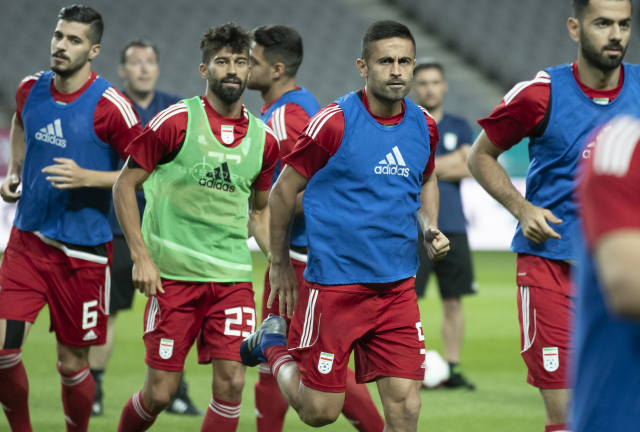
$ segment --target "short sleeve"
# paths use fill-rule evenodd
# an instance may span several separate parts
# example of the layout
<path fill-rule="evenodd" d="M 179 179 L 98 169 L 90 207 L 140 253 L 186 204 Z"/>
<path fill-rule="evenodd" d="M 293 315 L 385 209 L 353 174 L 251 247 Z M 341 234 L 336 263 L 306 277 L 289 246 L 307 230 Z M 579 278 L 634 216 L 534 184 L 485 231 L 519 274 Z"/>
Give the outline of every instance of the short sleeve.
<path fill-rule="evenodd" d="M 279 158 L 279 143 L 273 131 L 267 127 L 265 142 L 265 146 L 263 154 L 263 160 L 261 170 L 251 186 L 255 189 L 262 191 L 270 189 L 275 168 Z"/>
<path fill-rule="evenodd" d="M 430 147 L 431 151 L 429 159 L 424 171 L 423 172 L 423 177 L 428 177 L 434 172 L 435 168 L 435 155 L 437 147 L 439 140 L 439 135 L 436 122 L 430 114 L 425 109 L 421 107 L 425 115 L 429 131 L 430 139 Z"/>
<path fill-rule="evenodd" d="M 43 72 L 39 72 L 35 74 L 25 77 L 21 82 L 18 87 L 15 98 L 16 102 L 16 116 L 18 120 L 22 123 L 22 119 L 21 115 L 28 97 L 29 93 Z"/>

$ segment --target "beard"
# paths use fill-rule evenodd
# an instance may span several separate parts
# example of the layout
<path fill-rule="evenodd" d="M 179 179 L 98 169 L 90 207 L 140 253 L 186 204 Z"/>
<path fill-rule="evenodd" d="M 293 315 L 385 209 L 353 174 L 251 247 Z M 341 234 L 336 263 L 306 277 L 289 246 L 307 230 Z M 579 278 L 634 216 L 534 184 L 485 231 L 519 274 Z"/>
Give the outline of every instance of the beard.
<path fill-rule="evenodd" d="M 590 42 L 586 36 L 581 30 L 580 42 L 582 54 L 587 61 L 598 69 L 604 72 L 612 71 L 620 66 L 626 53 L 627 47 L 623 47 L 619 42 L 611 42 L 603 47 L 602 49 L 599 49 Z M 620 55 L 613 58 L 604 54 L 604 50 L 615 49 L 620 50 Z"/>
<path fill-rule="evenodd" d="M 209 85 L 212 92 L 225 104 L 231 104 L 237 102 L 242 95 L 247 85 L 247 80 L 243 81 L 236 76 L 230 77 L 228 76 L 217 80 L 212 77 L 209 81 Z M 226 82 L 231 82 L 239 84 L 238 88 L 225 87 L 223 84 Z"/>
<path fill-rule="evenodd" d="M 403 100 L 407 96 L 411 89 L 411 84 L 407 85 L 407 82 L 403 80 L 388 80 L 383 82 L 379 82 L 373 85 L 369 82 L 370 87 L 372 92 L 376 97 L 378 99 L 390 103 L 397 102 Z M 388 87 L 388 85 L 397 83 L 404 84 L 402 88 L 395 90 Z"/>
<path fill-rule="evenodd" d="M 88 60 L 89 55 L 88 53 L 80 58 L 75 62 L 71 62 L 69 58 L 65 56 L 65 57 L 69 62 L 65 66 L 55 65 L 52 54 L 52 63 L 51 70 L 58 75 L 62 77 L 67 77 L 72 75 L 82 68 Z"/>

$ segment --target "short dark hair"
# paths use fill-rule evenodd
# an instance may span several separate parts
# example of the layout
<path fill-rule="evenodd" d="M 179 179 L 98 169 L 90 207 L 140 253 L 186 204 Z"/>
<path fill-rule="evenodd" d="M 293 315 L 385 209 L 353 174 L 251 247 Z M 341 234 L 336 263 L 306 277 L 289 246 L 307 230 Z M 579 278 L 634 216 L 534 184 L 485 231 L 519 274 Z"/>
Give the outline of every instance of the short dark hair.
<path fill-rule="evenodd" d="M 208 64 L 211 55 L 216 53 L 221 49 L 225 47 L 234 54 L 238 54 L 250 50 L 252 39 L 251 34 L 233 22 L 229 22 L 219 26 L 209 28 L 203 35 L 201 39 L 200 46 L 202 53 L 202 64 Z"/>
<path fill-rule="evenodd" d="M 384 20 L 373 23 L 366 31 L 362 40 L 362 47 L 361 58 L 366 61 L 369 59 L 371 52 L 371 43 L 381 40 L 397 37 L 407 39 L 412 42 L 415 55 L 416 49 L 416 45 L 415 40 L 408 27 L 398 22 L 391 20 Z"/>
<path fill-rule="evenodd" d="M 441 74 L 444 79 L 445 75 L 444 66 L 440 62 L 433 60 L 426 60 L 416 65 L 413 71 L 414 77 L 418 73 L 423 70 L 433 69 L 437 69 Z"/>
<path fill-rule="evenodd" d="M 87 37 L 93 45 L 100 43 L 104 28 L 104 24 L 101 15 L 97 11 L 90 7 L 81 5 L 74 4 L 74 5 L 63 7 L 58 14 L 58 19 L 70 22 L 76 22 L 89 25 L 89 28 L 87 32 Z"/>
<path fill-rule="evenodd" d="M 267 61 L 272 64 L 279 62 L 285 64 L 285 75 L 289 77 L 295 76 L 303 59 L 303 45 L 301 36 L 293 27 L 281 25 L 270 25 L 268 26 L 260 26 L 253 30 L 253 37 L 255 42 L 264 47 L 264 56 Z"/>
<path fill-rule="evenodd" d="M 148 40 L 144 39 L 135 39 L 128 42 L 123 48 L 120 53 L 120 64 L 123 65 L 126 63 L 126 54 L 130 47 L 134 47 L 147 48 L 151 48 L 154 52 L 156 56 L 156 61 L 160 62 L 159 61 L 159 53 L 158 49 L 155 44 Z"/>
<path fill-rule="evenodd" d="M 575 19 L 576 18 L 580 19 L 583 17 L 585 10 L 589 5 L 590 4 L 590 0 L 572 0 L 572 6 Z M 631 4 L 633 11 L 633 4 L 632 0 L 628 0 Z M 619 1 L 627 1 L 625 0 L 616 0 Z"/>

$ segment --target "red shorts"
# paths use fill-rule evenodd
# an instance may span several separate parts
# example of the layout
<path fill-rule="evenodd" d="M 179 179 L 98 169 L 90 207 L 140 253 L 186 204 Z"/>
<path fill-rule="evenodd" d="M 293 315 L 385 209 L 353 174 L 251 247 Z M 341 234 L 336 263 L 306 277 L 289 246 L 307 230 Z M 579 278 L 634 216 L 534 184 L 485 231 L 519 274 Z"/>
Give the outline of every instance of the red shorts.
<path fill-rule="evenodd" d="M 198 362 L 202 364 L 210 363 L 212 359 L 223 359 L 240 361 L 239 351 L 242 341 L 251 333 L 255 331 L 256 320 L 254 294 L 251 282 L 231 283 L 199 283 L 161 279 L 165 293 L 149 298 L 146 307 L 144 318 L 144 339 L 146 350 L 146 364 L 156 369 L 168 371 L 182 371 L 186 357 L 197 336 Z"/>
<path fill-rule="evenodd" d="M 61 344 L 73 348 L 105 344 L 109 306 L 111 243 L 107 245 L 107 265 L 68 257 L 60 248 L 46 244 L 32 233 L 20 231 L 14 227 L 0 266 L 0 318 L 34 323 L 41 309 L 48 303 L 50 314 L 50 331 L 55 331 L 57 340 Z"/>
<path fill-rule="evenodd" d="M 261 320 L 263 321 L 271 314 L 278 316 L 280 315 L 279 308 L 279 300 L 277 296 L 275 299 L 272 308 L 268 308 L 267 305 L 271 290 L 269 278 L 270 272 L 270 267 L 268 267 L 265 275 L 264 288 L 262 302 Z M 296 278 L 298 285 L 298 290 L 300 291 L 304 283 L 303 273 L 306 268 L 306 262 L 299 261 L 291 258 L 291 263 L 293 266 L 296 274 Z M 289 330 L 291 319 L 286 316 L 285 317 L 287 324 L 287 334 Z"/>
<path fill-rule="evenodd" d="M 572 326 L 575 314 L 575 304 L 571 296 L 572 288 L 570 273 L 570 264 L 564 261 L 555 260 L 519 253 L 517 261 L 518 307 L 521 341 L 521 354 L 528 369 L 527 382 L 533 386 L 545 389 L 559 389 L 570 388 L 568 368 L 571 354 Z"/>
<path fill-rule="evenodd" d="M 351 351 L 355 349 L 356 382 L 360 383 L 369 382 L 380 376 L 424 380 L 424 339 L 416 295 L 414 289 L 415 277 L 394 284 L 383 291 L 351 292 L 332 286 L 322 286 L 305 281 L 300 291 L 300 298 L 293 316 L 289 337 L 289 350 L 301 373 L 301 380 L 307 387 L 326 392 L 345 392 L 347 371 Z"/>

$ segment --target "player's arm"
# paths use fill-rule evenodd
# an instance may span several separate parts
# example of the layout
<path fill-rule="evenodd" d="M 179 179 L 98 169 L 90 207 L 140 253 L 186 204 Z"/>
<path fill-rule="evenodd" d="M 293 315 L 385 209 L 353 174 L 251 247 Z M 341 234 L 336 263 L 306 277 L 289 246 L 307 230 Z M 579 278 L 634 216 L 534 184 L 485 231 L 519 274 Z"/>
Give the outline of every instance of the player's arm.
<path fill-rule="evenodd" d="M 153 296 L 158 292 L 163 293 L 160 274 L 148 251 L 141 232 L 141 223 L 136 195 L 136 191 L 146 180 L 151 175 L 130 157 L 120 173 L 113 187 L 113 199 L 117 217 L 131 252 L 131 258 L 134 263 L 133 274 L 134 286 L 147 296 Z"/>
<path fill-rule="evenodd" d="M 418 221 L 420 225 L 425 239 L 423 244 L 428 251 L 429 258 L 434 261 L 440 260 L 444 258 L 450 249 L 449 242 L 445 235 L 438 230 L 439 198 L 439 192 L 436 174 L 432 174 L 424 178 L 420 196 L 421 206 L 418 211 Z"/>
<path fill-rule="evenodd" d="M 484 130 L 483 130 L 471 148 L 468 157 L 468 166 L 470 171 L 483 188 L 517 218 L 521 225 L 523 233 L 527 239 L 539 244 L 551 238 L 560 239 L 560 235 L 555 232 L 547 223 L 559 224 L 563 221 L 555 217 L 551 211 L 535 206 L 526 200 L 515 188 L 506 172 L 497 159 L 505 151 L 492 143 Z"/>
<path fill-rule="evenodd" d="M 273 187 L 269 199 L 269 209 L 270 213 L 269 234 L 271 249 L 271 271 L 270 278 L 272 289 L 268 302 L 268 307 L 271 307 L 277 294 L 280 301 L 280 315 L 285 317 L 285 311 L 291 317 L 298 299 L 298 294 L 296 278 L 289 258 L 290 237 L 298 196 L 306 187 L 308 180 L 289 165 L 286 165 Z"/>
<path fill-rule="evenodd" d="M 602 283 L 603 295 L 610 310 L 619 315 L 639 320 L 640 317 L 640 229 L 634 228 L 628 228 L 614 231 L 603 236 L 596 245 L 595 252 L 595 258 Z"/>
<path fill-rule="evenodd" d="M 10 151 L 7 176 L 5 181 L 0 188 L 0 194 L 5 202 L 13 203 L 20 199 L 21 193 L 16 191 L 20 183 L 22 170 L 26 152 L 25 132 L 23 124 L 16 114 L 14 114 L 10 134 Z"/>
<path fill-rule="evenodd" d="M 268 257 L 270 252 L 269 241 L 269 190 L 258 190 L 253 187 L 249 201 L 249 216 L 250 230 L 262 252 Z"/>
<path fill-rule="evenodd" d="M 471 145 L 465 144 L 449 154 L 438 157 L 435 158 L 436 167 L 435 170 L 438 180 L 453 182 L 459 182 L 464 178 L 471 177 L 471 173 L 467 165 L 467 159 Z"/>
<path fill-rule="evenodd" d="M 84 169 L 77 165 L 77 163 L 71 159 L 65 158 L 53 158 L 54 164 L 46 167 L 41 171 L 47 175 L 46 180 L 52 183 L 53 187 L 60 189 L 76 189 L 86 187 L 100 189 L 111 189 L 114 185 L 121 171 L 100 171 Z"/>

